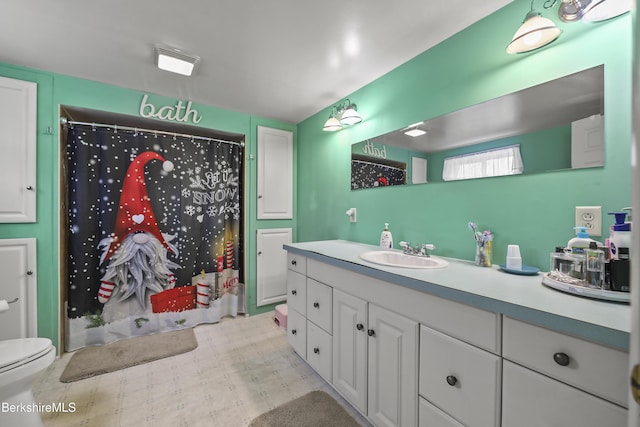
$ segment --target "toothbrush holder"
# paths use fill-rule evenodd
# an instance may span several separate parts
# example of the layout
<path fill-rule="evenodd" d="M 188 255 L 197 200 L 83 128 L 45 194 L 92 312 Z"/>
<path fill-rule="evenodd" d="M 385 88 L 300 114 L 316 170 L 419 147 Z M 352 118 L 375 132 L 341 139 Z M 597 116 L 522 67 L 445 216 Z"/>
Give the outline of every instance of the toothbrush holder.
<path fill-rule="evenodd" d="M 476 242 L 475 264 L 482 267 L 491 267 L 492 265 L 491 261 L 492 249 L 492 243 L 489 239 L 489 241 L 480 242 Z"/>

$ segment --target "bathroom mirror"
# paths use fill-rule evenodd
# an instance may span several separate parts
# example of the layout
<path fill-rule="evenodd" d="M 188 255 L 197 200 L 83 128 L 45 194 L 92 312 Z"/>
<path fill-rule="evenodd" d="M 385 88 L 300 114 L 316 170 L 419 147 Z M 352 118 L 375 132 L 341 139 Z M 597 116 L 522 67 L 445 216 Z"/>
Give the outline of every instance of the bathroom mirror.
<path fill-rule="evenodd" d="M 493 151 L 502 147 L 518 147 L 523 166 L 517 173 L 539 173 L 554 170 L 604 166 L 604 66 L 600 65 L 450 113 L 373 138 L 352 145 L 352 190 L 377 187 L 443 181 L 444 159 L 455 159 Z M 410 136 L 405 133 L 411 130 L 423 131 L 422 135 Z"/>

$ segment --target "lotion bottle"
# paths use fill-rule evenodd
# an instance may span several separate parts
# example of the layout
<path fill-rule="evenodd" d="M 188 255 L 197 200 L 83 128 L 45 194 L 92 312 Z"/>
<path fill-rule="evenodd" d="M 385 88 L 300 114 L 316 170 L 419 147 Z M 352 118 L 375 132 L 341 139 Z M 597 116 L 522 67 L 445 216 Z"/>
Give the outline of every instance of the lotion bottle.
<path fill-rule="evenodd" d="M 589 237 L 585 227 L 575 227 L 573 228 L 579 230 L 576 237 L 572 238 L 567 244 L 567 249 L 570 249 L 570 252 L 574 254 L 584 254 L 585 250 L 589 248 L 591 242 L 599 243 Z"/>
<path fill-rule="evenodd" d="M 381 234 L 380 243 L 380 247 L 386 249 L 392 249 L 393 247 L 393 240 L 391 232 L 389 230 L 389 224 L 385 222 L 385 226 L 383 231 Z"/>

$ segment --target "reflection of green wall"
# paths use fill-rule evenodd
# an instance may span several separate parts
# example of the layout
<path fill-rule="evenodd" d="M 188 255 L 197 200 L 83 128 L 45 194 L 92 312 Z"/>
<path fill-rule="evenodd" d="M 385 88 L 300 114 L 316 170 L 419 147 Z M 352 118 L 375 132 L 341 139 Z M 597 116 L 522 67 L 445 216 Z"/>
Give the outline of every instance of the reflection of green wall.
<path fill-rule="evenodd" d="M 563 23 L 550 11 L 545 12 L 563 31 L 559 39 L 549 46 L 529 54 L 507 55 L 505 48 L 530 7 L 529 0 L 515 0 L 498 11 L 349 95 L 364 118 L 362 123 L 331 134 L 321 131 L 331 106 L 298 124 L 298 240 L 305 241 L 336 238 L 377 244 L 384 223 L 389 222 L 395 241 L 430 242 L 436 245 L 435 254 L 473 260 L 474 244 L 466 223 L 476 221 L 481 229 L 490 229 L 495 233 L 494 252 L 496 262 L 504 262 L 507 244 L 519 244 L 525 264 L 548 269 L 549 253 L 572 238 L 575 206 L 596 205 L 608 212 L 630 205 L 631 89 L 631 14 L 600 24 Z M 381 135 L 419 121 L 431 118 L 601 64 L 605 67 L 605 167 L 473 180 L 355 191 L 349 191 L 351 143 Z M 358 209 L 358 223 L 350 223 L 343 214 L 350 206 Z M 610 224 L 604 217 L 603 228 Z"/>
<path fill-rule="evenodd" d="M 519 144 L 524 166 L 524 173 L 536 173 L 547 171 L 566 169 L 571 167 L 571 125 L 559 127 L 502 139 L 444 151 L 428 155 L 428 182 L 442 182 L 442 174 L 444 159 L 450 157 L 457 156 Z"/>

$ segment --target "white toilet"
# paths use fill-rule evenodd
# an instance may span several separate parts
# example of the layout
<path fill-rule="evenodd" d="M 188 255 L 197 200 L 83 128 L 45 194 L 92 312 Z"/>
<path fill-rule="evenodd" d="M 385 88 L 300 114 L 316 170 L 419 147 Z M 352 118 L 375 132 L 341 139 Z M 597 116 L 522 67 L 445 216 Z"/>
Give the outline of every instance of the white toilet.
<path fill-rule="evenodd" d="M 39 408 L 35 401 L 31 390 L 33 377 L 45 369 L 54 361 L 56 351 L 50 339 L 44 338 L 23 338 L 0 341 L 0 426 L 9 426 L 34 427 L 43 425 L 39 413 Z M 53 402 L 41 402 L 42 406 Z"/>

